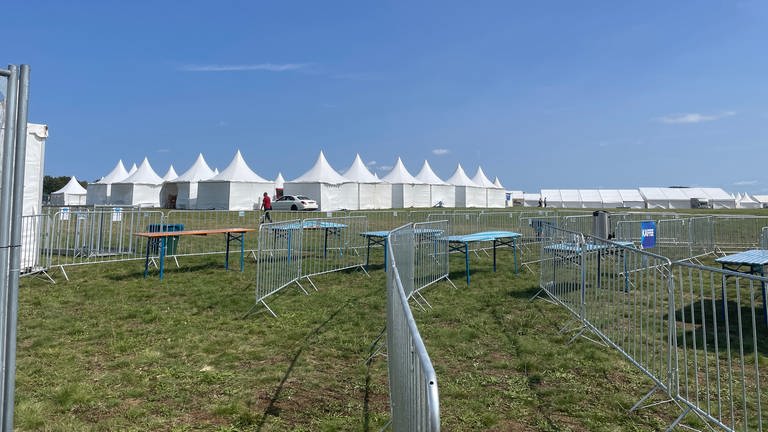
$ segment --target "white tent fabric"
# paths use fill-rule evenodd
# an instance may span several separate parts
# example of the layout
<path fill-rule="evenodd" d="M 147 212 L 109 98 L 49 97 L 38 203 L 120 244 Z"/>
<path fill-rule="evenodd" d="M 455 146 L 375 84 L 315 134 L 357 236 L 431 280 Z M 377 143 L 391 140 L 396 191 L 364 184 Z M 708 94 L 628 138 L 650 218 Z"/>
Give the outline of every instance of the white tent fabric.
<path fill-rule="evenodd" d="M 284 195 L 304 195 L 316 201 L 320 209 L 326 211 L 331 211 L 343 209 L 357 209 L 359 205 L 357 198 L 357 183 L 352 182 L 337 172 L 327 161 L 321 150 L 315 163 L 311 168 L 299 177 L 284 184 Z"/>
<path fill-rule="evenodd" d="M 117 182 L 124 180 L 129 175 L 124 166 L 122 160 L 119 160 L 115 167 L 105 176 L 95 183 L 89 183 L 87 186 L 87 190 L 86 205 L 102 205 L 110 203 L 111 189 L 111 184 Z"/>
<path fill-rule="evenodd" d="M 87 189 L 80 185 L 75 176 L 72 176 L 67 184 L 59 190 L 52 192 L 50 197 L 52 205 L 61 206 L 80 206 L 86 204 Z"/>
<path fill-rule="evenodd" d="M 753 195 L 752 198 L 757 202 L 761 204 L 762 208 L 768 208 L 768 195 Z"/>
<path fill-rule="evenodd" d="M 283 176 L 281 172 L 279 172 L 274 182 L 275 182 L 275 188 L 278 189 L 282 189 L 284 186 L 285 181 Z"/>
<path fill-rule="evenodd" d="M 640 209 L 647 208 L 646 203 L 643 197 L 638 189 L 620 189 L 618 191 L 621 197 L 623 203 L 622 207 L 628 207 L 634 209 Z"/>
<path fill-rule="evenodd" d="M 486 189 L 486 203 L 485 207 L 492 208 L 501 208 L 505 207 L 506 195 L 504 189 L 497 186 L 489 180 L 480 166 L 479 166 L 475 175 L 472 179 L 472 181 Z"/>
<path fill-rule="evenodd" d="M 430 186 L 422 182 L 409 173 L 399 156 L 392 170 L 387 175 L 382 178 L 383 181 L 391 184 L 392 192 L 391 208 L 431 207 L 430 192 Z"/>
<path fill-rule="evenodd" d="M 123 180 L 112 184 L 110 203 L 117 205 L 149 207 L 160 207 L 160 193 L 162 186 L 163 180 L 152 168 L 146 156 L 141 164 L 134 173 Z"/>
<path fill-rule="evenodd" d="M 172 164 L 169 168 L 168 170 L 164 176 L 162 177 L 163 181 L 172 181 L 179 177 L 175 170 Z"/>
<path fill-rule="evenodd" d="M 163 184 L 161 195 L 161 205 L 165 208 L 188 209 L 192 209 L 196 208 L 199 181 L 210 179 L 215 175 L 206 162 L 201 152 L 190 168 L 189 168 L 176 178 Z"/>
<path fill-rule="evenodd" d="M 264 179 L 252 171 L 243 158 L 241 152 L 238 150 L 227 168 L 210 179 L 199 181 L 196 208 L 201 209 L 246 210 L 259 209 L 264 192 L 274 191 L 274 182 Z"/>
<path fill-rule="evenodd" d="M 741 200 L 737 202 L 738 208 L 753 209 L 758 208 L 762 208 L 762 204 L 748 195 L 746 192 L 742 196 Z"/>
<path fill-rule="evenodd" d="M 472 181 L 466 174 L 459 163 L 454 173 L 446 182 L 455 186 L 455 203 L 456 207 L 461 207 L 465 208 L 472 207 L 484 207 L 486 204 L 486 194 L 484 189 Z"/>
<path fill-rule="evenodd" d="M 42 214 L 42 204 L 45 146 L 48 135 L 48 125 L 27 123 L 27 136 L 24 169 L 24 180 L 22 204 L 22 215 L 27 216 Z M 42 269 L 40 261 L 40 247 L 41 231 L 45 228 L 39 218 L 25 218 L 22 222 L 20 271 L 22 274 L 37 271 Z M 4 141 L 4 123 L 0 117 L 0 143 Z M 2 145 L 0 145 L 0 161 L 3 153 Z M 0 101 L 0 113 L 3 112 L 3 103 Z M 0 176 L 2 173 L 2 167 L 0 167 Z M 3 186 L 0 182 L 0 191 Z"/>
<path fill-rule="evenodd" d="M 495 177 L 493 184 L 498 188 L 504 189 L 504 187 L 501 183 L 498 177 Z M 521 190 L 520 192 L 522 192 Z"/>
<path fill-rule="evenodd" d="M 434 207 L 436 206 L 449 207 L 455 207 L 455 186 L 445 182 L 436 175 L 427 161 L 425 160 L 420 171 L 415 177 L 417 180 L 429 185 L 430 187 L 430 205 Z"/>
<path fill-rule="evenodd" d="M 539 207 L 539 201 L 542 197 L 541 193 L 523 193 L 523 207 Z"/>
<path fill-rule="evenodd" d="M 641 187 L 640 192 L 646 202 L 648 208 L 682 209 L 691 208 L 691 199 L 696 198 L 702 200 L 707 200 L 713 208 L 736 208 L 736 200 L 720 188 L 672 188 L 650 187 Z"/>
<path fill-rule="evenodd" d="M 391 208 L 392 202 L 392 185 L 388 183 L 383 182 L 379 179 L 367 169 L 358 153 L 352 164 L 342 175 L 350 181 L 357 183 L 358 209 L 386 209 Z"/>
<path fill-rule="evenodd" d="M 127 176 L 129 176 L 135 173 L 137 170 L 138 169 L 136 164 L 134 163 L 133 162 L 131 169 L 127 171 Z"/>
<path fill-rule="evenodd" d="M 623 207 L 624 205 L 622 197 L 620 191 L 615 189 L 599 189 L 597 191 L 600 197 L 602 208 L 612 208 Z"/>
<path fill-rule="evenodd" d="M 595 189 L 581 189 L 578 191 L 581 199 L 581 208 L 603 208 L 604 206 L 603 200 L 599 190 Z"/>

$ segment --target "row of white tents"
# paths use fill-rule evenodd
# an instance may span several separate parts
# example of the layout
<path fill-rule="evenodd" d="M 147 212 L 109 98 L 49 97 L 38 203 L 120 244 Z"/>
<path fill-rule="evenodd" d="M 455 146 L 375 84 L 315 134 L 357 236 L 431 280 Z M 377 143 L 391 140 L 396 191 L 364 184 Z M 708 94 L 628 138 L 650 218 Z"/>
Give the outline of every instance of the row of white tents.
<path fill-rule="evenodd" d="M 474 178 L 468 178 L 460 164 L 449 179 L 444 181 L 437 177 L 426 160 L 417 176 L 411 175 L 399 158 L 393 168 L 386 176 L 379 178 L 368 170 L 358 154 L 347 171 L 339 173 L 330 165 L 321 151 L 314 165 L 302 175 L 290 181 L 285 181 L 280 173 L 274 181 L 265 179 L 253 172 L 238 151 L 226 169 L 219 173 L 210 169 L 201 153 L 189 170 L 177 176 L 172 165 L 164 177 L 157 175 L 146 158 L 135 170 L 126 171 L 122 162 L 118 162 L 114 169 L 95 183 L 89 183 L 84 193 L 74 177 L 65 188 L 52 194 L 52 202 L 59 205 L 80 205 L 84 194 L 84 205 L 105 205 L 159 207 L 186 209 L 212 209 L 243 210 L 259 208 L 264 191 L 273 196 L 278 188 L 286 195 L 305 195 L 316 200 L 322 210 L 355 209 L 380 209 L 440 206 L 445 207 L 476 207 L 499 208 L 507 205 L 505 190 L 497 178 L 492 183 L 479 166 Z"/>
<path fill-rule="evenodd" d="M 730 194 L 720 188 L 682 187 L 641 187 L 637 189 L 543 189 L 538 193 L 527 193 L 512 191 L 508 193 L 509 197 L 515 204 L 530 207 L 544 206 L 554 208 L 624 208 L 641 209 L 645 208 L 668 209 L 689 209 L 695 204 L 704 207 L 716 209 L 757 208 L 768 207 L 768 196 L 741 194 Z"/>

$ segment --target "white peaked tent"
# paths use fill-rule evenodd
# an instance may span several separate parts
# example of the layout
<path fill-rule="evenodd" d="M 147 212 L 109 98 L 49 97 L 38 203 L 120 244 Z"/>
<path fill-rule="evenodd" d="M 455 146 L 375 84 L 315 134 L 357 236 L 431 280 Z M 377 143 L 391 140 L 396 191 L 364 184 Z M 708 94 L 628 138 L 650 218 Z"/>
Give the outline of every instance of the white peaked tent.
<path fill-rule="evenodd" d="M 381 181 L 367 169 L 358 153 L 351 166 L 345 171 L 342 174 L 345 178 L 357 184 L 357 193 L 358 209 L 386 209 L 391 208 L 392 200 L 392 185 Z"/>
<path fill-rule="evenodd" d="M 122 160 L 119 160 L 115 167 L 105 176 L 95 183 L 89 183 L 87 186 L 87 190 L 86 205 L 104 205 L 110 203 L 111 191 L 111 185 L 116 182 L 122 181 L 129 175 L 124 166 Z"/>
<path fill-rule="evenodd" d="M 438 177 L 434 172 L 426 159 L 420 171 L 415 177 L 418 180 L 430 186 L 430 200 L 431 206 L 440 206 L 442 202 L 442 207 L 455 207 L 455 201 L 456 197 L 455 186 L 447 183 Z"/>
<path fill-rule="evenodd" d="M 753 195 L 752 198 L 762 206 L 762 208 L 768 208 L 768 195 Z"/>
<path fill-rule="evenodd" d="M 131 169 L 127 171 L 127 176 L 133 175 L 138 169 L 136 164 L 134 163 L 133 162 Z"/>
<path fill-rule="evenodd" d="M 758 208 L 762 208 L 762 204 L 748 195 L 747 193 L 743 193 L 741 200 L 737 201 L 737 206 L 740 208 L 753 209 Z"/>
<path fill-rule="evenodd" d="M 172 181 L 179 177 L 175 170 L 172 164 L 169 168 L 166 173 L 162 178 L 163 181 Z"/>
<path fill-rule="evenodd" d="M 250 210 L 258 209 L 264 192 L 274 191 L 274 183 L 259 176 L 250 169 L 238 150 L 228 167 L 216 176 L 198 183 L 196 209 Z"/>
<path fill-rule="evenodd" d="M 337 172 L 327 161 L 321 150 L 314 165 L 301 176 L 284 184 L 284 195 L 303 195 L 315 200 L 318 204 L 320 210 L 329 211 L 344 209 L 357 209 L 359 205 L 357 195 L 357 183 L 352 182 Z"/>
<path fill-rule="evenodd" d="M 78 206 L 85 205 L 86 203 L 87 190 L 79 184 L 75 176 L 72 176 L 67 184 L 63 188 L 51 193 L 51 204 L 57 206 Z"/>
<path fill-rule="evenodd" d="M 480 166 L 479 165 L 477 171 L 472 181 L 486 189 L 486 203 L 485 207 L 492 208 L 501 208 L 505 207 L 506 193 L 504 189 L 496 186 L 494 183 L 489 180 Z"/>
<path fill-rule="evenodd" d="M 455 186 L 455 206 L 460 208 L 475 207 L 484 207 L 486 204 L 486 197 L 485 190 L 472 181 L 466 174 L 459 163 L 455 172 L 446 182 Z"/>
<path fill-rule="evenodd" d="M 146 156 L 143 161 L 136 171 L 123 180 L 112 184 L 110 203 L 116 205 L 150 207 L 160 207 L 160 193 L 162 186 L 163 180 L 152 168 Z"/>
<path fill-rule="evenodd" d="M 161 205 L 166 208 L 187 209 L 192 209 L 196 208 L 197 197 L 198 193 L 198 182 L 212 178 L 215 174 L 209 167 L 202 154 L 199 154 L 193 165 L 179 176 L 172 180 L 164 183 L 161 193 Z"/>
<path fill-rule="evenodd" d="M 392 188 L 392 197 L 391 208 L 431 207 L 430 194 L 430 186 L 412 176 L 405 167 L 399 156 L 392 170 L 387 175 L 382 178 L 383 181 L 391 184 Z"/>

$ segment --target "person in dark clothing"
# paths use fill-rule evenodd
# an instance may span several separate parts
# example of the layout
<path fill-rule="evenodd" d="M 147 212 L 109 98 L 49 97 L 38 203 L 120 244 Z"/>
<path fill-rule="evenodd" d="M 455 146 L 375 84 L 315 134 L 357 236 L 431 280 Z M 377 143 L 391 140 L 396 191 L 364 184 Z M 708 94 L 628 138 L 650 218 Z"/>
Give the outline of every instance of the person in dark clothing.
<path fill-rule="evenodd" d="M 261 205 L 261 208 L 264 212 L 261 222 L 269 221 L 271 224 L 272 220 L 269 211 L 272 210 L 271 199 L 266 191 L 264 192 Z"/>

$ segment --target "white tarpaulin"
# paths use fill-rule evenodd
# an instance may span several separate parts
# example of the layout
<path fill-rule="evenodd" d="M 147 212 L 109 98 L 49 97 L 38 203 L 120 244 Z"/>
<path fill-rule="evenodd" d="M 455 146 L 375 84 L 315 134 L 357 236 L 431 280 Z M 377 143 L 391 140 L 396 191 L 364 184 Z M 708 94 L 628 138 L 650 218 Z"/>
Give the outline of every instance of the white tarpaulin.
<path fill-rule="evenodd" d="M 486 195 L 486 203 L 485 207 L 492 208 L 502 208 L 506 206 L 506 193 L 504 189 L 491 182 L 485 174 L 481 167 L 479 167 L 472 181 L 485 189 Z"/>
<path fill-rule="evenodd" d="M 210 179 L 201 181 L 198 184 L 196 209 L 248 210 L 259 209 L 264 191 L 268 193 L 274 190 L 274 183 L 259 176 L 250 169 L 238 149 L 233 159 L 225 170 Z"/>
<path fill-rule="evenodd" d="M 327 161 L 321 150 L 314 165 L 301 176 L 291 181 L 284 183 L 284 195 L 304 195 L 316 201 L 320 210 L 329 211 L 344 209 L 355 209 L 359 208 L 357 183 L 351 181 L 337 172 Z"/>

